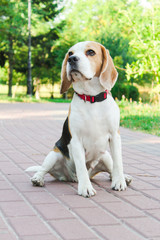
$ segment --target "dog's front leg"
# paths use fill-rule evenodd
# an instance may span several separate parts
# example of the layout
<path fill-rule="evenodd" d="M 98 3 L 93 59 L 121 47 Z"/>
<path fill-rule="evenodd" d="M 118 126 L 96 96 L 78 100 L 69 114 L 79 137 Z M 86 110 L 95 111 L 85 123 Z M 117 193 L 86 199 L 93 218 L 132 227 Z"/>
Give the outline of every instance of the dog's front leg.
<path fill-rule="evenodd" d="M 112 186 L 111 184 L 112 189 L 119 191 L 127 189 L 126 188 L 126 183 L 125 178 L 123 172 L 122 154 L 121 147 L 121 138 L 119 134 L 118 133 L 114 133 L 111 137 L 110 142 L 111 153 L 113 161 L 113 170 L 111 175 L 112 177 Z"/>
<path fill-rule="evenodd" d="M 75 164 L 77 177 L 78 181 L 78 194 L 83 196 L 86 197 L 90 197 L 96 194 L 96 190 L 93 188 L 89 178 L 88 172 L 86 166 L 85 157 L 85 153 L 84 149 L 82 145 L 78 139 L 79 138 L 72 138 L 71 143 L 70 154 L 73 159 Z"/>

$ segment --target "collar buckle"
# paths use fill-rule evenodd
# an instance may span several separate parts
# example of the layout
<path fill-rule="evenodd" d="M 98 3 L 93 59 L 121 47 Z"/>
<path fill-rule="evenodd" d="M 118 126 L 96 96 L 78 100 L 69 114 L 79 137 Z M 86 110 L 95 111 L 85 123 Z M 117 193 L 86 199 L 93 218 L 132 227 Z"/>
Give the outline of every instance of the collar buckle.
<path fill-rule="evenodd" d="M 90 103 L 94 103 L 95 101 L 95 97 L 94 96 L 90 96 Z"/>

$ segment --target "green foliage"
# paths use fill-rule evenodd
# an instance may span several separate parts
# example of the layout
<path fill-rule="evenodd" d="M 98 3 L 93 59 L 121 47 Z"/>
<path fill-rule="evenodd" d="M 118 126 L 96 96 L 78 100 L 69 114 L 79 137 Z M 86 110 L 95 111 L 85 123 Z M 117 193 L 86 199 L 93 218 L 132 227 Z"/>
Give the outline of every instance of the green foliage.
<path fill-rule="evenodd" d="M 118 104 L 120 108 L 121 116 L 121 120 L 120 122 L 121 126 L 133 129 L 133 130 L 137 130 L 156 135 L 160 136 L 159 126 L 160 118 L 160 105 L 158 104 L 144 104 L 140 102 L 131 102 L 133 103 L 128 102 L 124 97 L 121 101 L 117 101 Z"/>
<path fill-rule="evenodd" d="M 132 99 L 134 101 L 138 101 L 139 99 L 139 93 L 138 88 L 132 85 L 130 85 L 128 86 L 129 90 L 129 94 L 128 99 Z"/>
<path fill-rule="evenodd" d="M 118 83 L 116 83 L 112 90 L 111 89 L 112 95 L 113 97 L 118 99 L 121 100 L 122 98 L 122 96 L 124 96 L 128 99 L 129 94 L 128 91 L 128 87 L 126 85 L 122 84 L 121 85 L 118 81 Z"/>
<path fill-rule="evenodd" d="M 0 84 L 6 84 L 6 83 L 8 79 L 7 72 L 7 68 L 5 67 L 1 68 L 3 67 L 0 67 Z"/>
<path fill-rule="evenodd" d="M 26 84 L 26 79 L 28 68 L 28 48 L 27 44 L 28 40 L 28 32 L 27 28 L 28 24 L 28 1 L 12 0 L 2 0 L 0 4 L 0 63 L 2 67 L 4 66 L 6 61 L 8 62 L 9 81 L 4 77 L 4 73 L 5 69 L 0 74 L 0 81 L 4 83 L 10 82 L 10 87 L 17 82 L 21 84 Z M 54 19 L 61 10 L 58 6 L 58 2 L 60 3 L 61 1 L 55 1 L 51 0 L 43 1 L 37 0 L 32 2 L 32 77 L 40 79 L 42 83 L 45 82 L 53 81 L 54 72 L 53 68 L 54 60 L 53 56 L 52 49 L 54 42 L 58 37 L 56 27 L 54 23 Z M 17 77 L 17 81 L 14 81 L 14 76 L 18 76 Z M 21 74 L 21 81 L 19 81 L 19 77 Z"/>
<path fill-rule="evenodd" d="M 160 30 L 159 26 L 160 18 L 160 1 L 149 1 L 150 7 L 144 9 L 140 14 L 136 14 L 136 20 L 135 18 L 135 14 L 132 13 L 134 12 L 127 9 L 123 11 L 127 23 L 131 30 L 133 37 L 130 41 L 130 53 L 136 56 L 136 60 L 131 63 L 126 65 L 127 69 L 127 77 L 129 81 L 133 77 L 135 82 L 139 77 L 142 77 L 147 74 L 149 75 L 148 81 L 154 83 L 155 85 L 160 84 L 160 40 L 159 42 Z M 135 13 L 137 12 L 134 10 Z"/>
<path fill-rule="evenodd" d="M 27 2 L 25 1 L 15 0 L 9 1 L 11 0 L 2 0 L 0 3 L 0 52 L 3 53 L 3 60 L 5 61 L 1 61 L 3 67 L 6 61 L 8 62 L 8 95 L 11 96 L 12 94 L 13 75 L 15 71 L 14 65 L 16 65 L 14 56 L 16 55 L 18 49 L 23 46 L 26 39 L 27 29 Z M 0 74 L 0 78 L 1 80 L 1 76 Z"/>
<path fill-rule="evenodd" d="M 118 99 L 121 100 L 124 95 L 126 97 L 124 98 L 131 99 L 134 101 L 138 101 L 139 99 L 139 93 L 138 88 L 132 85 L 120 84 L 119 83 L 119 82 L 113 87 L 112 92 L 113 97 Z"/>
<path fill-rule="evenodd" d="M 1 41 L 0 44 L 1 50 L 5 50 L 3 51 L 9 50 L 8 43 L 9 45 L 9 37 L 12 37 L 16 45 L 16 41 L 18 41 L 20 45 L 21 43 L 21 42 L 25 40 L 25 37 L 27 29 L 27 2 L 25 1 L 15 0 L 9 1 L 11 0 L 2 0 L 0 4 L 0 37 Z"/>
<path fill-rule="evenodd" d="M 55 44 L 55 40 L 59 39 L 58 38 L 58 34 L 57 32 L 58 30 L 53 21 L 56 16 L 61 11 L 61 7 L 59 10 L 57 1 L 48 0 L 44 1 L 36 0 L 37 1 L 33 1 L 32 9 L 33 15 L 33 24 L 32 51 L 32 63 L 33 67 L 32 74 L 33 78 L 37 78 L 41 80 L 41 84 L 42 83 L 54 82 L 60 79 L 55 77 L 55 71 L 54 67 L 55 59 L 53 53 L 53 47 Z"/>
<path fill-rule="evenodd" d="M 24 74 L 20 72 L 19 72 L 14 69 L 13 72 L 13 85 L 17 85 L 15 84 L 21 85 L 25 85 L 25 81 L 26 79 Z M 0 69 L 0 84 L 8 84 L 8 62 L 6 62 L 5 66 L 2 68 L 1 66 Z"/>

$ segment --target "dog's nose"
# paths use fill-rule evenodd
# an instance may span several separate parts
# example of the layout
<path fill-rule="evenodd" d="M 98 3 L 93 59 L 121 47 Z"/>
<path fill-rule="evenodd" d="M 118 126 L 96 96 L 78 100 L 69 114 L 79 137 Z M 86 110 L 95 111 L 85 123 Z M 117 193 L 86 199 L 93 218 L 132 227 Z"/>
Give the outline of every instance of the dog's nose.
<path fill-rule="evenodd" d="M 72 65 L 76 64 L 80 59 L 78 56 L 70 56 L 68 59 L 69 64 Z"/>

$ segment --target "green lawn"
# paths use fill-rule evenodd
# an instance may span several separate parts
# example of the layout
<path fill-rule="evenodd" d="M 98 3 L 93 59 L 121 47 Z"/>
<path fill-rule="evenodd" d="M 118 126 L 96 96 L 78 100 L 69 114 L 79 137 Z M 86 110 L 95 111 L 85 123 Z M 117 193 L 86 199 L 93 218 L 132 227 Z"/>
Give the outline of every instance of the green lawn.
<path fill-rule="evenodd" d="M 131 102 L 131 103 L 125 100 L 121 100 L 123 101 L 118 101 L 118 104 L 120 108 L 121 114 L 121 120 L 120 122 L 121 126 L 135 130 L 137 130 L 141 131 L 155 135 L 160 136 L 160 105 L 158 104 L 146 104 L 134 102 Z"/>

